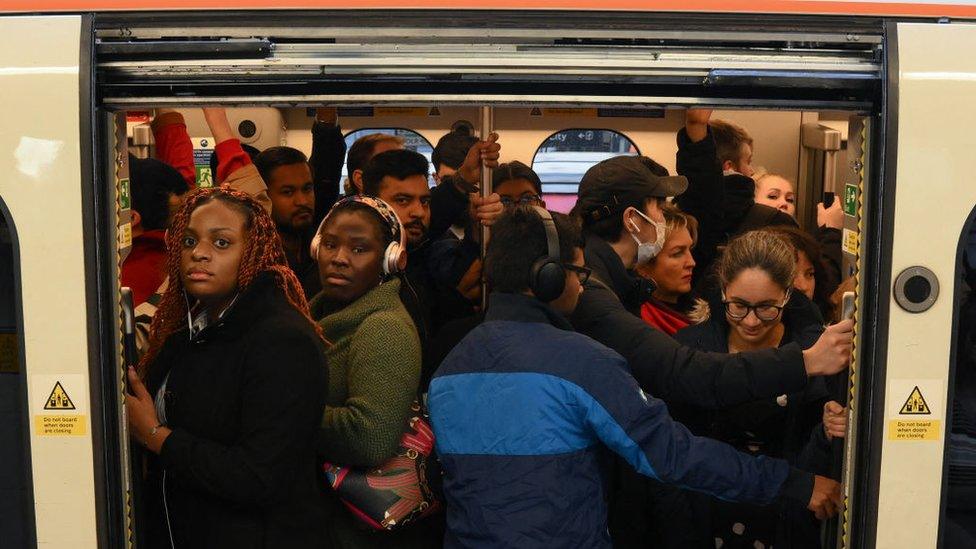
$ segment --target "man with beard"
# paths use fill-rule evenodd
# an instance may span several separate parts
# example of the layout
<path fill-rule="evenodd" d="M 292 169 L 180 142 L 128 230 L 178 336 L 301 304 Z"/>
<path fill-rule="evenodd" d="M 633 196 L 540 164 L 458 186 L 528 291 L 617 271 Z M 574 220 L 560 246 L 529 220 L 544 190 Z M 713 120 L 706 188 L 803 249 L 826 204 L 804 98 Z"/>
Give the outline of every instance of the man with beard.
<path fill-rule="evenodd" d="M 403 224 L 408 238 L 408 260 L 400 297 L 417 326 L 424 352 L 422 382 L 429 379 L 434 365 L 427 358 L 428 343 L 436 329 L 451 319 L 470 314 L 469 308 L 455 310 L 453 296 L 445 295 L 438 287 L 430 273 L 430 236 L 443 233 L 447 225 L 434 227 L 431 220 L 432 191 L 428 184 L 429 163 L 424 156 L 413 151 L 399 149 L 376 154 L 365 168 L 363 178 L 363 194 L 379 198 L 391 206 Z M 480 181 L 481 166 L 497 167 L 500 147 L 496 142 L 497 136 L 493 134 L 487 141 L 480 141 L 472 147 L 464 163 L 455 176 L 434 189 L 435 193 L 445 185 L 454 187 L 463 184 L 472 190 Z M 473 220 L 489 226 L 502 213 L 502 205 L 497 194 L 485 199 L 473 193 L 469 197 Z"/>
<path fill-rule="evenodd" d="M 304 153 L 291 147 L 279 146 L 266 149 L 255 158 L 254 163 L 266 184 L 272 207 L 271 215 L 276 224 L 289 265 L 299 279 L 306 295 L 310 297 L 316 295 L 321 289 L 316 260 L 309 255 L 309 244 L 314 227 L 315 193 L 311 170 Z"/>

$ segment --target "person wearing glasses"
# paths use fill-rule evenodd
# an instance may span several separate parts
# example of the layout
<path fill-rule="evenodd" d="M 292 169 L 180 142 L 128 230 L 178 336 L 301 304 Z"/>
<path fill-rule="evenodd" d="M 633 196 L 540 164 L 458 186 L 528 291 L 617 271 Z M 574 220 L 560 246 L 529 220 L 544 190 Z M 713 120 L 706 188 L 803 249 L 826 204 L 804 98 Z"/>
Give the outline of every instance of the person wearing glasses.
<path fill-rule="evenodd" d="M 696 312 L 706 320 L 677 332 L 676 339 L 683 344 L 702 351 L 734 353 L 775 349 L 794 342 L 804 349 L 813 345 L 823 332 L 823 325 L 802 293 L 793 289 L 797 266 L 796 254 L 786 238 L 771 229 L 747 232 L 732 240 L 717 263 L 716 274 L 722 292 L 710 303 L 701 302 Z M 816 378 L 799 391 L 721 409 L 708 409 L 683 406 L 672 412 L 696 434 L 727 442 L 745 453 L 786 459 L 796 465 L 818 423 L 829 395 L 822 378 Z M 803 547 L 817 543 L 817 530 L 793 508 L 781 505 L 757 506 L 712 500 L 699 508 L 707 510 L 700 522 L 710 524 L 712 536 L 728 547 L 780 546 Z"/>
<path fill-rule="evenodd" d="M 501 165 L 492 172 L 492 189 L 494 193 L 498 194 L 504 207 L 509 208 L 517 205 L 547 207 L 542 199 L 542 183 L 538 175 L 527 165 L 518 161 L 514 161 Z"/>

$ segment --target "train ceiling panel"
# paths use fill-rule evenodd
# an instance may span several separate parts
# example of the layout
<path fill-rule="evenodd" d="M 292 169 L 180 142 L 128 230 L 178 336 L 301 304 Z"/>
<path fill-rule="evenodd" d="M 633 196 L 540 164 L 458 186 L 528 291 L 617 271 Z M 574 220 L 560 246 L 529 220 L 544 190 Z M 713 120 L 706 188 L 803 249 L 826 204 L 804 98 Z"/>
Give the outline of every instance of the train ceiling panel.
<path fill-rule="evenodd" d="M 306 17 L 287 24 L 287 18 L 263 18 L 260 26 L 241 18 L 238 25 L 216 26 L 201 21 L 117 19 L 99 23 L 96 33 L 96 65 L 101 101 L 110 106 L 145 104 L 255 103 L 300 105 L 324 102 L 347 104 L 473 103 L 520 104 L 708 104 L 720 106 L 763 105 L 772 107 L 865 109 L 870 106 L 881 80 L 883 36 L 874 27 L 834 20 L 800 29 L 786 20 L 759 26 L 730 18 L 727 31 L 703 30 L 702 22 L 688 17 L 683 23 L 617 16 L 570 26 L 563 17 L 526 17 L 519 22 L 500 16 L 486 17 L 473 26 L 467 15 L 449 20 L 404 17 L 393 24 L 389 18 L 352 18 L 346 13 L 310 26 Z"/>

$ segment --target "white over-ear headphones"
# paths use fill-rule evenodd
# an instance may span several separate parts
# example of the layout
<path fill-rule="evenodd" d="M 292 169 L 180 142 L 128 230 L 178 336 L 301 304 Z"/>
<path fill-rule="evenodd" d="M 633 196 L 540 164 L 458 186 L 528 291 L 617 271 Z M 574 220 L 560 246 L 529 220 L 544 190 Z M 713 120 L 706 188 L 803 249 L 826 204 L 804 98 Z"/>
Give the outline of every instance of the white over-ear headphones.
<path fill-rule="evenodd" d="M 390 233 L 392 241 L 386 248 L 382 263 L 382 268 L 384 275 L 390 275 L 405 271 L 407 260 L 407 252 L 406 233 L 398 217 L 390 206 L 379 198 L 361 195 L 353 195 L 336 202 L 321 222 L 311 242 L 310 249 L 311 255 L 317 260 L 321 241 L 321 232 L 327 221 L 336 209 L 345 204 L 352 203 L 359 203 L 371 208 L 380 216 Z"/>

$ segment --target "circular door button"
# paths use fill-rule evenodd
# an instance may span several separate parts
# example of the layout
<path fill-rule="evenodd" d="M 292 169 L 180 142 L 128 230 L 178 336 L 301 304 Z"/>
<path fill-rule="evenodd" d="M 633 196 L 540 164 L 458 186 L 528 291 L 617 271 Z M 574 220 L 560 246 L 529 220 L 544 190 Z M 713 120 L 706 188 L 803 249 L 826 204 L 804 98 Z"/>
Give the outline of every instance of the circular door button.
<path fill-rule="evenodd" d="M 894 284 L 894 297 L 899 306 L 910 313 L 920 313 L 928 310 L 937 300 L 939 292 L 939 285 L 938 280 L 933 272 L 926 267 L 916 266 L 903 270 L 897 277 Z"/>

